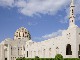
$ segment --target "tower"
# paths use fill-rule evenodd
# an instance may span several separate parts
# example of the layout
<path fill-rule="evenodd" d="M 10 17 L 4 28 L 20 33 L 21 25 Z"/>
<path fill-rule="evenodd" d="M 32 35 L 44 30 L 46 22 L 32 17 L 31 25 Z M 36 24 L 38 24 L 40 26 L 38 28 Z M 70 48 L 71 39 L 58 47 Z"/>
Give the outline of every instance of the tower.
<path fill-rule="evenodd" d="M 77 25 L 75 25 L 75 21 L 74 10 L 75 5 L 74 4 L 74 0 L 71 0 L 70 11 L 70 16 L 69 20 L 70 18 L 69 23 L 69 27 L 73 27 Z"/>

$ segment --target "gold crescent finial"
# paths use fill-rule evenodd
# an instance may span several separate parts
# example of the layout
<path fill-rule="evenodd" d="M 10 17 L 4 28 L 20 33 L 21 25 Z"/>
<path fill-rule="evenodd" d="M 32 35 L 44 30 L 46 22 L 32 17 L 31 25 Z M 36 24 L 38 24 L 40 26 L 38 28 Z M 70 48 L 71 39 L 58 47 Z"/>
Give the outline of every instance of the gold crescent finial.
<path fill-rule="evenodd" d="M 74 4 L 74 0 L 72 0 L 71 3 Z"/>

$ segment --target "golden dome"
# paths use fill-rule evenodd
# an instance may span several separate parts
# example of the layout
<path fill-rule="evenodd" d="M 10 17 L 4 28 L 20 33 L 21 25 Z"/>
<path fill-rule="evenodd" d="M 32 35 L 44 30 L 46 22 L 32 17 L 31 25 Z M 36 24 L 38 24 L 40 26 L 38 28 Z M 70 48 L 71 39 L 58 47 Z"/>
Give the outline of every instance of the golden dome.
<path fill-rule="evenodd" d="M 18 29 L 17 29 L 14 35 L 14 39 L 21 39 L 28 38 L 30 41 L 31 37 L 31 36 L 29 32 L 26 28 L 22 27 Z"/>

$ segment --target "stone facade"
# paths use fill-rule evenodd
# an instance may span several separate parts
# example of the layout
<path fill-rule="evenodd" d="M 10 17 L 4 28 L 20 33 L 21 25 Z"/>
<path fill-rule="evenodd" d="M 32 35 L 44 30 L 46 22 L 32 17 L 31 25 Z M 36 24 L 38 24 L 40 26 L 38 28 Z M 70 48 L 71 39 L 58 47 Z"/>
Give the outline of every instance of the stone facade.
<path fill-rule="evenodd" d="M 0 43 L 0 51 L 1 55 L 0 53 L 0 59 L 3 60 L 16 60 L 16 58 L 25 57 L 25 48 L 26 42 L 30 40 L 31 38 L 31 36 L 29 32 L 26 28 L 22 27 L 20 28 L 15 32 L 14 39 L 9 39 L 11 38 L 6 39 Z M 23 34 L 24 34 L 24 35 L 23 36 Z"/>
<path fill-rule="evenodd" d="M 0 60 L 16 60 L 16 58 L 24 57 L 27 58 L 35 58 L 33 57 L 37 56 L 41 58 L 54 58 L 56 54 L 62 54 L 64 58 L 80 58 L 80 29 L 75 23 L 74 8 L 75 7 L 73 1 L 74 0 L 71 0 L 70 11 L 69 25 L 68 29 L 67 29 L 63 31 L 61 36 L 57 36 L 57 37 L 46 40 L 39 42 L 35 42 L 31 40 L 31 36 L 29 32 L 26 28 L 22 27 L 17 30 L 14 35 L 14 39 L 9 39 L 11 38 L 6 39 L 0 43 Z"/>

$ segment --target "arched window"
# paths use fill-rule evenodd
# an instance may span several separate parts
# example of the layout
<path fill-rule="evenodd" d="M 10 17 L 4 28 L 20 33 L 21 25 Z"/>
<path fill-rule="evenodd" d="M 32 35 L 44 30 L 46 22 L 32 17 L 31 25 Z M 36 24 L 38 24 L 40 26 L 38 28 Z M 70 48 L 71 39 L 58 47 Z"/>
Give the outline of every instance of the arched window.
<path fill-rule="evenodd" d="M 80 43 L 79 45 L 79 52 L 80 50 Z"/>
<path fill-rule="evenodd" d="M 11 56 L 12 54 L 12 45 L 11 47 Z"/>
<path fill-rule="evenodd" d="M 18 48 L 18 56 L 19 54 L 19 46 Z"/>
<path fill-rule="evenodd" d="M 12 56 L 11 59 L 12 60 Z"/>
<path fill-rule="evenodd" d="M 80 43 L 79 46 L 78 56 L 80 59 Z"/>
<path fill-rule="evenodd" d="M 24 33 L 27 34 L 27 32 Z"/>
<path fill-rule="evenodd" d="M 20 34 L 19 32 L 19 37 L 21 37 Z"/>
<path fill-rule="evenodd" d="M 36 51 L 34 51 L 34 56 L 36 56 Z"/>
<path fill-rule="evenodd" d="M 23 36 L 24 38 L 24 34 L 23 32 Z"/>
<path fill-rule="evenodd" d="M 56 47 L 56 54 L 59 54 L 59 47 Z"/>
<path fill-rule="evenodd" d="M 43 55 L 45 58 L 45 48 L 43 51 Z"/>
<path fill-rule="evenodd" d="M 27 58 L 28 56 L 28 50 L 27 52 Z"/>
<path fill-rule="evenodd" d="M 67 44 L 66 49 L 66 55 L 72 55 L 71 46 L 70 44 Z"/>
<path fill-rule="evenodd" d="M 32 56 L 32 50 L 31 52 L 31 58 Z"/>
<path fill-rule="evenodd" d="M 51 48 L 49 48 L 49 57 L 51 57 Z"/>
<path fill-rule="evenodd" d="M 38 52 L 38 56 L 40 56 L 40 49 Z"/>
<path fill-rule="evenodd" d="M 72 12 L 73 14 L 73 10 L 72 8 Z"/>

